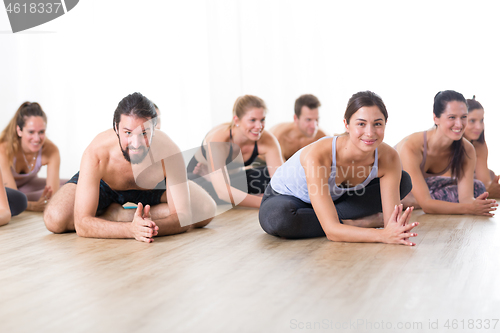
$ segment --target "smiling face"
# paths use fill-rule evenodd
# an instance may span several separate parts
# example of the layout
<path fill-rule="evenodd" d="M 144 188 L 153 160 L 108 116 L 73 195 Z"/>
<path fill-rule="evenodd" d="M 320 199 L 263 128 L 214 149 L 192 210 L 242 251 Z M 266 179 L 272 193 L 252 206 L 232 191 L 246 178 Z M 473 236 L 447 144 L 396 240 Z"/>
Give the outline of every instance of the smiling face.
<path fill-rule="evenodd" d="M 464 133 L 467 123 L 468 113 L 466 104 L 460 101 L 451 101 L 446 103 L 447 104 L 445 109 L 438 119 L 434 114 L 434 121 L 439 131 L 443 134 L 449 138 L 454 141 L 460 140 Z"/>
<path fill-rule="evenodd" d="M 344 119 L 345 128 L 348 133 L 350 138 L 350 142 L 363 151 L 371 151 L 378 147 L 383 140 L 385 131 L 386 121 L 384 115 L 377 106 L 364 106 L 354 113 L 349 120 Z"/>
<path fill-rule="evenodd" d="M 294 121 L 296 125 L 302 134 L 307 137 L 310 138 L 314 137 L 317 133 L 318 129 L 319 117 L 319 113 L 318 108 L 312 109 L 306 106 L 302 106 L 301 110 L 300 117 L 294 116 Z"/>
<path fill-rule="evenodd" d="M 259 140 L 261 136 L 265 126 L 265 122 L 266 112 L 263 108 L 251 108 L 240 118 L 234 115 L 234 122 L 238 131 L 239 131 L 250 140 L 255 141 Z"/>
<path fill-rule="evenodd" d="M 141 118 L 133 116 L 121 115 L 117 133 L 121 150 L 125 159 L 133 164 L 141 163 L 149 151 L 150 145 L 154 130 L 152 122 L 147 118 Z"/>
<path fill-rule="evenodd" d="M 33 116 L 26 118 L 24 126 L 22 130 L 17 125 L 17 133 L 20 138 L 21 142 L 21 146 L 24 152 L 29 153 L 34 153 L 39 151 L 43 145 L 45 138 L 46 124 L 42 117 L 38 116 Z"/>
<path fill-rule="evenodd" d="M 470 141 L 474 140 L 478 140 L 481 134 L 484 130 L 484 109 L 475 109 L 468 112 L 468 120 L 464 135 L 466 139 Z"/>

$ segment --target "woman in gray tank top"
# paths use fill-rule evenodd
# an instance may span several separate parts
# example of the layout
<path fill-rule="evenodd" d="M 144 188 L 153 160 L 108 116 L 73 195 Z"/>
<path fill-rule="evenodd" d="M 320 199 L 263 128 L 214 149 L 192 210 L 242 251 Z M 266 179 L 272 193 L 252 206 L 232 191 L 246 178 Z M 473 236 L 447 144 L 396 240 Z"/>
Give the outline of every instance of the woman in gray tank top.
<path fill-rule="evenodd" d="M 394 149 L 383 142 L 385 127 L 388 115 L 382 99 L 378 95 L 366 90 L 353 95 L 349 101 L 344 117 L 346 131 L 343 135 L 321 139 L 301 149 L 277 170 L 265 192 L 259 213 L 260 224 L 267 233 L 275 236 L 287 238 L 304 238 L 325 236 L 332 241 L 357 242 L 377 242 L 416 245 L 408 240 L 417 234 L 410 232 L 419 222 L 409 223 L 410 216 L 413 208 L 408 208 L 404 213 L 399 201 L 411 191 L 411 180 L 408 174 L 402 171 L 398 155 Z M 384 229 L 374 229 L 369 227 L 384 227 Z"/>

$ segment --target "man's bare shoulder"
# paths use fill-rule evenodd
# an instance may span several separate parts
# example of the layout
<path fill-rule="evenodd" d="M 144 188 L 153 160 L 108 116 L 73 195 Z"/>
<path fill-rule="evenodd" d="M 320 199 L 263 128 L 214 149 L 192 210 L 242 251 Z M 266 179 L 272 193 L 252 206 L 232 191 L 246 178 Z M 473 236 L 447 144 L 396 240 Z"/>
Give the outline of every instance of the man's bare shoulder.
<path fill-rule="evenodd" d="M 114 149 L 119 147 L 118 139 L 116 134 L 113 129 L 110 129 L 100 133 L 94 138 L 86 149 L 84 153 L 83 158 L 93 158 L 100 161 L 104 160 L 108 160 L 110 156 Z"/>
<path fill-rule="evenodd" d="M 269 131 L 270 132 L 279 139 L 281 138 L 279 137 L 285 136 L 289 133 L 295 128 L 295 124 L 292 122 L 286 122 L 284 123 L 280 123 L 272 127 Z"/>
<path fill-rule="evenodd" d="M 177 145 L 166 133 L 156 129 L 153 139 L 152 137 L 151 147 L 150 151 L 153 155 L 154 160 L 160 160 L 167 157 L 180 153 L 180 149 Z"/>

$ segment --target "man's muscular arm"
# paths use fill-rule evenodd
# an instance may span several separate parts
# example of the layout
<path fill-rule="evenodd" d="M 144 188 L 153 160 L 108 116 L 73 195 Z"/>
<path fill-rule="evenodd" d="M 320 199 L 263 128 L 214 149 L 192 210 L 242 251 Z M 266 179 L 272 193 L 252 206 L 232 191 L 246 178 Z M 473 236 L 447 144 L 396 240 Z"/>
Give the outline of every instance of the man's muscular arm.
<path fill-rule="evenodd" d="M 153 237 L 157 232 L 157 228 L 149 217 L 149 209 L 148 205 L 142 213 L 142 205 L 139 206 L 132 222 L 111 222 L 95 216 L 98 205 L 99 197 L 99 186 L 103 171 L 102 163 L 90 145 L 83 155 L 80 170 L 80 175 L 76 192 L 74 217 L 75 215 L 75 229 L 78 235 L 83 237 L 104 238 L 135 238 L 140 241 L 151 242 Z"/>

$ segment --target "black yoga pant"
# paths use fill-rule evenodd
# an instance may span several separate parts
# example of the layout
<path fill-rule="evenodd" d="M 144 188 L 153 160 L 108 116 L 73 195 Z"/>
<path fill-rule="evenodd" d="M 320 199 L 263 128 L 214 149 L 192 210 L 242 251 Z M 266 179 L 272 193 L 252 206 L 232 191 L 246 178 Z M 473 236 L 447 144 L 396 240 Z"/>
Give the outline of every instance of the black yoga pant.
<path fill-rule="evenodd" d="M 293 196 L 279 194 L 269 185 L 266 190 L 259 211 L 259 219 L 261 226 L 266 233 L 280 237 L 293 239 L 319 237 L 324 237 L 325 234 L 311 204 L 305 202 Z M 336 200 L 334 202 L 341 224 L 343 219 L 357 219 L 382 212 L 382 207 L 380 191 L 380 182 L 379 178 L 375 178 L 366 186 L 364 191 L 357 191 L 357 194 L 350 193 L 346 193 Z M 400 185 L 400 199 L 404 198 L 412 189 L 411 177 L 403 170 Z"/>
<path fill-rule="evenodd" d="M 23 212 L 27 207 L 27 198 L 25 194 L 17 190 L 12 189 L 10 188 L 6 188 L 6 191 L 9 205 L 11 213 L 11 216 L 15 216 Z"/>
<path fill-rule="evenodd" d="M 269 171 L 265 165 L 261 167 L 253 168 L 246 170 L 244 175 L 242 172 L 234 174 L 229 174 L 231 186 L 250 194 L 261 194 L 265 192 L 266 188 L 270 181 Z M 188 165 L 187 172 L 188 179 L 193 181 L 205 189 L 218 205 L 224 204 L 228 204 L 228 202 L 220 200 L 211 182 L 200 176 L 193 173 L 194 168 L 198 162 L 193 158 Z"/>

